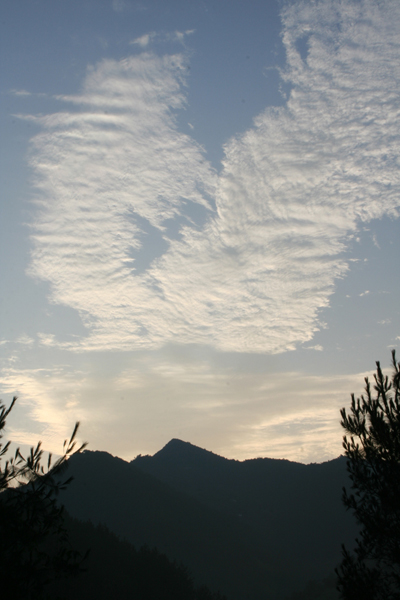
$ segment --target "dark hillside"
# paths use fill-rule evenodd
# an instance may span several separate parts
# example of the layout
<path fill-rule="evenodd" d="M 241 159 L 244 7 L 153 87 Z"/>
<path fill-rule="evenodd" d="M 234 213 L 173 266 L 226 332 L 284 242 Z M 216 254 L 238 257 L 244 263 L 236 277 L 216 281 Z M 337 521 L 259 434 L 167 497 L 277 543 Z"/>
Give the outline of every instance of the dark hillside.
<path fill-rule="evenodd" d="M 81 564 L 82 572 L 76 576 L 65 580 L 58 580 L 51 584 L 47 590 L 48 597 L 81 600 L 95 599 L 100 600 L 108 600 L 112 598 L 119 600 L 189 600 L 227 600 L 217 593 L 213 593 L 203 586 L 194 587 L 189 571 L 182 565 L 173 563 L 164 555 L 155 550 L 144 547 L 138 550 L 126 541 L 122 541 L 105 527 L 101 525 L 95 526 L 89 522 L 81 522 L 65 514 L 65 524 L 72 547 L 80 552 L 83 557 L 89 548 L 89 554 Z"/>
<path fill-rule="evenodd" d="M 118 535 L 138 547 L 145 545 L 153 547 L 188 566 L 197 583 L 206 585 L 211 589 L 220 590 L 231 598 L 244 598 L 250 592 L 252 598 L 262 597 L 261 593 L 268 585 L 272 587 L 276 582 L 274 561 L 265 547 L 253 547 L 249 541 L 246 528 L 230 516 L 222 514 L 206 506 L 190 496 L 176 490 L 127 463 L 104 452 L 86 452 L 69 460 L 69 474 L 74 477 L 74 481 L 60 498 L 72 516 L 84 520 L 90 520 L 95 524 L 103 523 Z"/>
<path fill-rule="evenodd" d="M 86 452 L 70 460 L 70 473 L 75 479 L 61 499 L 71 514 L 83 520 L 91 519 L 94 524 L 104 523 L 115 533 L 138 547 L 146 544 L 187 565 L 197 582 L 224 593 L 232 600 L 280 600 L 290 593 L 302 589 L 309 580 L 317 580 L 329 576 L 340 560 L 341 542 L 351 545 L 355 532 L 352 516 L 346 514 L 341 502 L 341 487 L 348 482 L 344 458 L 319 465 L 304 465 L 281 460 L 259 459 L 241 462 L 226 459 L 179 440 L 173 440 L 152 457 L 139 457 L 129 463 L 103 452 Z"/>
<path fill-rule="evenodd" d="M 153 456 L 137 457 L 131 464 L 179 490 L 189 494 L 209 506 L 235 518 L 248 528 L 254 544 L 260 543 L 273 550 L 276 559 L 281 569 L 287 570 L 287 563 L 291 566 L 287 576 L 302 582 L 312 579 L 327 576 L 341 559 L 341 543 L 351 546 L 356 534 L 354 519 L 345 510 L 341 501 L 342 486 L 349 484 L 344 457 L 320 464 L 305 465 L 284 460 L 263 458 L 244 461 L 229 460 L 179 440 L 171 440 L 164 448 Z"/>

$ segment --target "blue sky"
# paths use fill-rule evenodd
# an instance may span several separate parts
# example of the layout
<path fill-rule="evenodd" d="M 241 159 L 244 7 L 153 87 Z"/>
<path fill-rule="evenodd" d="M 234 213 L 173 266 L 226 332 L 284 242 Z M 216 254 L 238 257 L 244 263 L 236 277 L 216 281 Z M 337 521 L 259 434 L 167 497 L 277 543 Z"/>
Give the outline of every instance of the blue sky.
<path fill-rule="evenodd" d="M 56 452 L 78 418 L 91 449 L 102 449 L 125 458 L 157 451 L 174 436 L 234 459 L 269 456 L 307 462 L 327 460 L 341 454 L 340 407 L 348 405 L 351 392 L 362 393 L 363 377 L 373 370 L 375 359 L 387 367 L 400 338 L 399 287 L 400 7 L 397 1 L 186 1 L 135 2 L 127 0 L 74 2 L 6 1 L 1 21 L 1 103 L 0 310 L 1 394 L 4 402 L 17 393 L 20 400 L 8 425 L 10 437 L 20 444 L 34 444 L 39 437 L 47 448 Z"/>

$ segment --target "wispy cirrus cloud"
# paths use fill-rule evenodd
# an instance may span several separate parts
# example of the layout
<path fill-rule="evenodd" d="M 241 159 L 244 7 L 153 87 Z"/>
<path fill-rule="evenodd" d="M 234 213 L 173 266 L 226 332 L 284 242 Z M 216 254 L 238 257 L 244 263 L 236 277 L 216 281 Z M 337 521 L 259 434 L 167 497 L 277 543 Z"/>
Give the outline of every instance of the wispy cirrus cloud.
<path fill-rule="evenodd" d="M 7 93 L 14 96 L 21 97 L 45 97 L 48 95 L 45 93 L 41 93 L 36 92 L 36 93 L 32 92 L 22 89 L 12 89 L 7 92 Z"/>
<path fill-rule="evenodd" d="M 133 45 L 138 45 L 143 48 L 147 47 L 151 41 L 156 36 L 156 32 L 151 32 L 134 39 L 131 43 Z"/>
<path fill-rule="evenodd" d="M 61 364 L 47 368 L 21 368 L 18 360 L 10 359 L 6 367 L 2 368 L 2 377 L 1 386 L 2 394 L 19 397 L 15 411 L 17 417 L 21 406 L 28 412 L 30 418 L 26 418 L 15 427 L 12 418 L 7 425 L 7 435 L 16 443 L 32 446 L 38 443 L 38 438 L 45 443 L 48 451 L 61 452 L 60 441 L 70 434 L 77 419 L 83 418 L 88 419 L 88 413 L 80 404 L 83 395 L 82 388 L 85 381 L 85 374 L 76 369 L 73 371 Z"/>
<path fill-rule="evenodd" d="M 178 43 L 184 45 L 186 37 L 193 34 L 196 30 L 192 29 L 191 30 L 181 31 L 175 30 L 177 31 L 162 34 L 152 31 L 136 38 L 129 43 L 132 45 L 137 45 L 144 49 L 148 47 L 153 40 L 168 42 L 173 42 Z"/>
<path fill-rule="evenodd" d="M 31 96 L 32 94 L 32 93 L 22 89 L 21 90 L 13 89 L 8 92 L 11 94 L 17 96 Z"/>
<path fill-rule="evenodd" d="M 179 131 L 174 111 L 184 108 L 184 56 L 161 57 L 148 53 L 118 61 L 105 60 L 89 72 L 80 95 L 59 98 L 75 107 L 37 119 L 44 129 L 33 141 L 31 161 L 37 176 L 38 215 L 34 224 L 31 274 L 51 283 L 51 301 L 77 309 L 87 327 L 88 336 L 69 347 L 73 350 L 155 348 L 169 342 L 208 344 L 220 350 L 277 353 L 310 340 L 319 327 L 318 314 L 328 304 L 336 279 L 345 275 L 348 267 L 344 255 L 349 240 L 361 222 L 387 215 L 398 216 L 400 184 L 398 161 L 400 145 L 399 125 L 400 49 L 397 39 L 400 22 L 400 5 L 392 1 L 378 3 L 367 1 L 296 3 L 283 10 L 283 38 L 287 52 L 287 68 L 282 75 L 292 89 L 286 107 L 262 112 L 248 132 L 227 142 L 222 170 L 218 177 L 205 159 L 203 150 L 193 139 Z"/>
<path fill-rule="evenodd" d="M 19 396 L 16 411 L 21 407 L 27 412 L 24 420 L 15 427 L 11 419 L 7 433 L 16 444 L 35 445 L 40 438 L 46 450 L 60 452 L 60 440 L 69 435 L 76 420 L 82 420 L 81 437 L 90 440 L 90 449 L 105 449 L 127 460 L 139 453 L 154 453 L 172 438 L 178 437 L 227 457 L 241 460 L 258 456 L 282 457 L 303 462 L 328 460 L 341 454 L 341 434 L 339 409 L 348 404 L 350 391 L 361 392 L 360 384 L 367 373 L 343 376 L 312 376 L 294 371 L 279 373 L 271 369 L 250 371 L 220 364 L 208 356 L 199 357 L 197 348 L 186 349 L 182 346 L 154 352 L 134 353 L 118 353 L 114 359 L 108 355 L 103 362 L 89 359 L 90 369 L 73 368 L 60 362 L 48 368 L 21 368 L 12 362 L 2 373 L 2 393 Z"/>

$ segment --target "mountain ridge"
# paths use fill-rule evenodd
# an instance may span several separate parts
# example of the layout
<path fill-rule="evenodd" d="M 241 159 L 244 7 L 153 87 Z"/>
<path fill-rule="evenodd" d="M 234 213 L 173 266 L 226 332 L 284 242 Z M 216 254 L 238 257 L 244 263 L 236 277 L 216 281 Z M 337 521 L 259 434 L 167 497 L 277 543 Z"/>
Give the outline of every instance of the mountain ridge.
<path fill-rule="evenodd" d="M 231 600 L 264 599 L 268 589 L 268 599 L 277 600 L 298 589 L 311 579 L 321 579 L 329 575 L 340 560 L 341 543 L 351 546 L 357 532 L 351 515 L 347 514 L 341 502 L 342 485 L 350 485 L 343 456 L 325 463 L 306 465 L 284 460 L 261 458 L 239 461 L 225 458 L 189 443 L 174 438 L 152 456 L 137 456 L 131 463 L 102 451 L 86 451 L 70 460 L 70 472 L 75 480 L 62 497 L 69 513 L 82 520 L 91 520 L 95 524 L 104 523 L 110 530 L 139 547 L 145 544 L 165 553 L 171 560 L 181 561 L 188 566 L 196 581 L 204 583 L 212 589 L 220 589 Z"/>

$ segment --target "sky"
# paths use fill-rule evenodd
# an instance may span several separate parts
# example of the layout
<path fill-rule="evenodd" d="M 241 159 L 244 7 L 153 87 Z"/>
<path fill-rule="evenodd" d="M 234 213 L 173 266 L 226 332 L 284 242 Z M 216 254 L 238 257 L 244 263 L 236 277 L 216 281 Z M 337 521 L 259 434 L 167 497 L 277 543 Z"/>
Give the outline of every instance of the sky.
<path fill-rule="evenodd" d="M 153 454 L 175 437 L 227 457 L 242 460 L 262 456 L 308 463 L 330 460 L 342 454 L 339 409 L 349 406 L 351 392 L 359 396 L 378 359 L 389 374 L 392 349 L 400 345 L 399 275 L 400 233 L 400 3 L 396 0 L 141 0 L 4 0 L 0 22 L 0 394 L 5 405 L 17 394 L 19 400 L 7 422 L 7 436 L 19 445 L 33 445 L 40 439 L 46 449 L 57 453 L 78 419 L 90 450 L 104 450 L 128 460 L 139 454 Z"/>

